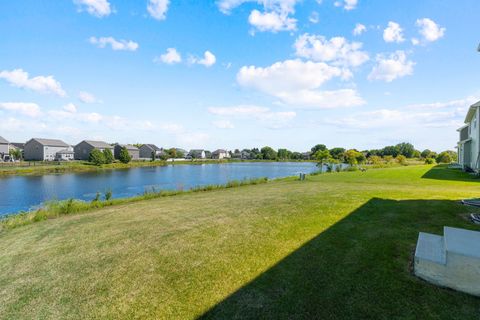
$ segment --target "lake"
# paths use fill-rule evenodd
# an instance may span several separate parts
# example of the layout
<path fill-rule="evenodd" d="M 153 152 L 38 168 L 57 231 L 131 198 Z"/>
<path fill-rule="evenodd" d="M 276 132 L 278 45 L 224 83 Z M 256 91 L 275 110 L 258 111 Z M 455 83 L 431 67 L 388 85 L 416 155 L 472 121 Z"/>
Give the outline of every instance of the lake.
<path fill-rule="evenodd" d="M 147 190 L 186 190 L 195 187 L 216 184 L 225 184 L 229 181 L 266 177 L 272 179 L 313 172 L 317 170 L 315 163 L 305 162 L 240 162 L 236 163 L 192 165 L 171 165 L 159 167 L 147 167 L 117 170 L 107 170 L 100 172 L 34 176 L 15 176 L 0 178 L 0 216 L 12 213 L 33 209 L 46 201 L 55 199 L 62 200 L 73 198 L 89 201 L 95 198 L 97 191 L 103 194 L 110 189 L 114 198 L 132 197 L 143 193 Z"/>

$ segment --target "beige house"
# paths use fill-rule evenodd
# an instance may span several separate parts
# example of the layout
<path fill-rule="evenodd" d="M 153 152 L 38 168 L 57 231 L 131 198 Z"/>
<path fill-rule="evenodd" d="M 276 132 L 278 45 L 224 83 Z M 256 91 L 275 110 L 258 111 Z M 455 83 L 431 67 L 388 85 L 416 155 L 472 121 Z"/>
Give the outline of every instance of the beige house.
<path fill-rule="evenodd" d="M 228 151 L 221 149 L 219 149 L 212 152 L 212 159 L 223 159 L 230 158 L 230 153 L 229 155 Z"/>
<path fill-rule="evenodd" d="M 464 169 L 478 171 L 480 168 L 480 132 L 479 127 L 480 111 L 480 101 L 470 106 L 464 121 L 465 125 L 458 129 L 459 135 L 459 141 L 457 145 L 458 153 L 458 162 Z"/>

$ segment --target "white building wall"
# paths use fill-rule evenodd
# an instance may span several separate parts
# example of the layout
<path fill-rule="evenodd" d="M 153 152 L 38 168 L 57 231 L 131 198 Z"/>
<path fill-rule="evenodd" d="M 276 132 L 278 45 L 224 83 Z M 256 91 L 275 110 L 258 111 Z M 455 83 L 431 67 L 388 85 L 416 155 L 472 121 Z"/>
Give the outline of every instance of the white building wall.
<path fill-rule="evenodd" d="M 478 163 L 477 159 L 478 159 L 480 149 L 479 148 L 479 139 L 480 135 L 478 119 L 479 119 L 479 108 L 476 108 L 474 117 L 472 119 L 470 123 L 470 136 L 472 140 L 471 145 L 471 162 L 470 167 L 474 169 L 479 169 L 478 167 Z"/>
<path fill-rule="evenodd" d="M 58 152 L 66 149 L 66 147 L 60 147 L 48 146 L 44 146 L 44 153 L 43 153 L 45 162 L 46 161 L 54 161 L 56 158 L 57 151 Z"/>
<path fill-rule="evenodd" d="M 9 154 L 9 145 L 7 144 L 0 144 L 0 154 Z"/>

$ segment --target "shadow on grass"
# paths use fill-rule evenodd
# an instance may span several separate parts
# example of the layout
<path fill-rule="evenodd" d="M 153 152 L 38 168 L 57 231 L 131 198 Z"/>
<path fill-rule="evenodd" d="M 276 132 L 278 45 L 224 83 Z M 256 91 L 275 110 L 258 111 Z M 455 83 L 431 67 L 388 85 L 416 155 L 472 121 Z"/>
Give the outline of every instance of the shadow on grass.
<path fill-rule="evenodd" d="M 302 246 L 203 314 L 197 319 L 389 319 L 393 318 L 426 319 L 434 318 L 451 319 L 478 319 L 480 299 L 450 290 L 438 288 L 418 279 L 411 274 L 410 263 L 419 231 L 441 234 L 444 225 L 474 228 L 458 216 L 466 209 L 454 201 L 444 200 L 418 200 L 398 201 L 373 198 L 346 217 Z"/>
<path fill-rule="evenodd" d="M 447 165 L 438 165 L 433 167 L 421 177 L 425 179 L 446 180 L 454 181 L 473 182 L 480 182 L 479 178 L 469 173 L 465 172 L 460 169 L 455 169 L 447 168 Z"/>

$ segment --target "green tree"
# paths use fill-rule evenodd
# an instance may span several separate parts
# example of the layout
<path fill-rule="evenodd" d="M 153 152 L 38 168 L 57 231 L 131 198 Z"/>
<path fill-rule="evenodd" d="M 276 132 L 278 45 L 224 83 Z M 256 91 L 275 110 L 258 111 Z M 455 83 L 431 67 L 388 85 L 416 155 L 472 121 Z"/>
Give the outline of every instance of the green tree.
<path fill-rule="evenodd" d="M 104 149 L 103 152 L 105 160 L 105 163 L 108 164 L 113 163 L 114 159 L 114 158 L 113 154 L 111 150 L 107 148 L 108 149 Z"/>
<path fill-rule="evenodd" d="M 174 148 L 169 148 L 171 149 L 167 150 L 167 152 L 169 156 L 169 158 L 177 158 L 177 150 Z"/>
<path fill-rule="evenodd" d="M 375 155 L 371 155 L 368 159 L 368 162 L 374 165 L 380 164 L 382 162 L 382 158 L 379 156 Z"/>
<path fill-rule="evenodd" d="M 313 153 L 313 158 L 318 161 L 322 163 L 331 158 L 331 156 L 329 150 L 325 149 L 326 150 L 318 150 L 314 155 Z"/>
<path fill-rule="evenodd" d="M 125 164 L 130 162 L 132 158 L 128 151 L 126 147 L 122 147 L 119 154 L 119 159 L 122 163 L 126 163 Z"/>
<path fill-rule="evenodd" d="M 271 147 L 265 146 L 260 151 L 262 155 L 262 158 L 266 160 L 276 160 L 277 158 L 277 152 L 273 149 Z"/>
<path fill-rule="evenodd" d="M 425 159 L 430 158 L 431 158 L 432 151 L 428 149 L 426 149 L 421 152 L 421 157 Z"/>
<path fill-rule="evenodd" d="M 331 157 L 338 160 L 343 160 L 343 155 L 346 150 L 344 148 L 338 147 L 336 147 L 329 150 Z"/>
<path fill-rule="evenodd" d="M 399 154 L 399 156 L 398 154 L 396 158 L 395 158 L 398 163 L 402 165 L 405 165 L 406 163 L 407 158 L 403 154 Z"/>
<path fill-rule="evenodd" d="M 278 149 L 278 154 L 277 154 L 279 159 L 286 160 L 291 158 L 292 152 L 286 149 Z"/>
<path fill-rule="evenodd" d="M 381 151 L 381 155 L 384 156 L 389 156 L 396 157 L 399 153 L 399 151 L 397 147 L 395 146 L 385 146 Z"/>
<path fill-rule="evenodd" d="M 327 149 L 325 145 L 323 144 L 319 144 L 315 145 L 315 146 L 311 148 L 311 153 L 312 155 L 316 153 L 316 152 L 320 150 L 321 151 L 323 151 Z"/>
<path fill-rule="evenodd" d="M 156 155 L 155 151 L 152 151 L 151 154 L 151 160 L 152 162 L 156 160 Z"/>
<path fill-rule="evenodd" d="M 438 156 L 436 158 L 436 162 L 439 163 L 451 163 L 453 160 L 451 155 L 452 154 L 447 151 L 445 151 L 438 154 Z"/>
<path fill-rule="evenodd" d="M 106 163 L 104 153 L 97 149 L 94 149 L 90 152 L 89 157 L 89 161 L 93 163 L 98 166 L 103 164 Z"/>
<path fill-rule="evenodd" d="M 13 148 L 9 150 L 9 155 L 15 160 L 21 160 L 23 159 L 22 154 L 22 153 L 19 149 L 15 148 Z"/>
<path fill-rule="evenodd" d="M 415 150 L 414 146 L 410 143 L 403 142 L 396 145 L 395 147 L 398 151 L 398 154 L 404 155 L 407 158 L 412 158 L 414 155 Z"/>
<path fill-rule="evenodd" d="M 364 153 L 362 152 L 358 152 L 357 156 L 356 157 L 357 162 L 358 164 L 362 164 L 366 162 L 366 158 Z"/>
<path fill-rule="evenodd" d="M 352 166 L 358 164 L 358 160 L 361 154 L 362 156 L 364 155 L 354 149 L 350 149 L 350 150 L 345 151 L 344 156 L 345 161 Z"/>

